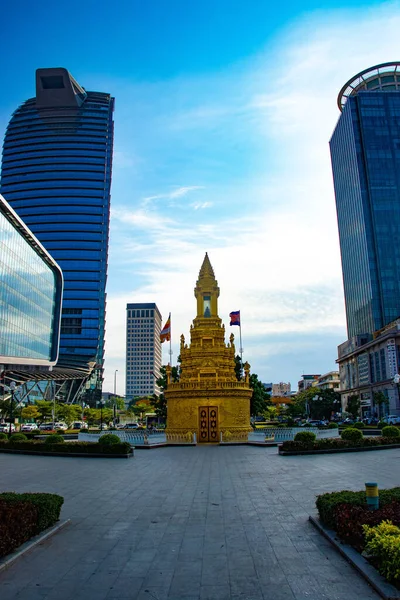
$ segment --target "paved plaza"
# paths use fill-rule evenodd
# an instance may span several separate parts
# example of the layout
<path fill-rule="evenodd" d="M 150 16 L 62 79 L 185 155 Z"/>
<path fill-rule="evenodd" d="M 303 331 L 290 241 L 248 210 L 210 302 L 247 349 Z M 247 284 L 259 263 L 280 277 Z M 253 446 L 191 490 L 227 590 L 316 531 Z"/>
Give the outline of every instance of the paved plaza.
<path fill-rule="evenodd" d="M 314 529 L 307 519 L 313 513 L 316 494 L 339 489 L 363 489 L 365 481 L 378 481 L 381 488 L 399 485 L 399 450 L 317 456 L 279 457 L 276 448 L 237 446 L 199 446 L 195 447 L 173 447 L 136 451 L 134 458 L 128 460 L 0 455 L 1 491 L 43 491 L 61 494 L 66 499 L 61 516 L 72 520 L 70 525 L 26 555 L 0 575 L 0 600 L 279 600 L 371 600 L 379 597 Z"/>

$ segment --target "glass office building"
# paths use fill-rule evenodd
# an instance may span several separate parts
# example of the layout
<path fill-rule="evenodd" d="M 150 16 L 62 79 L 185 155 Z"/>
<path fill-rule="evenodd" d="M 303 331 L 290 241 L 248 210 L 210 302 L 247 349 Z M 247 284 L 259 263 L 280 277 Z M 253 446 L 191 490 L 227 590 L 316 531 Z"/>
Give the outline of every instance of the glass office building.
<path fill-rule="evenodd" d="M 58 356 L 63 279 L 61 269 L 3 198 L 0 195 L 0 365 L 28 366 L 51 366 L 56 364 Z"/>
<path fill-rule="evenodd" d="M 111 175 L 112 168 L 114 99 L 107 93 L 90 92 L 81 87 L 65 68 L 39 69 L 36 73 L 36 96 L 23 103 L 14 113 L 9 123 L 4 140 L 1 181 L 1 193 L 61 267 L 64 277 L 63 310 L 62 314 L 59 364 L 82 364 L 93 361 L 101 368 L 103 362 L 109 225 Z"/>
<path fill-rule="evenodd" d="M 348 334 L 349 339 L 362 334 L 371 334 L 385 326 L 400 316 L 400 63 L 385 63 L 361 72 L 347 82 L 339 93 L 338 102 L 341 113 L 330 143 L 342 263 Z"/>

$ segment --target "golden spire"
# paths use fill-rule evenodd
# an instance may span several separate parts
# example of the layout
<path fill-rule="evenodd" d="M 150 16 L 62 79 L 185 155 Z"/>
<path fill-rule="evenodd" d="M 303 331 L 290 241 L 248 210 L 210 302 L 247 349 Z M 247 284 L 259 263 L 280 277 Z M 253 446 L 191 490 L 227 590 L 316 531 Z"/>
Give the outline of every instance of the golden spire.
<path fill-rule="evenodd" d="M 206 252 L 204 260 L 199 273 L 199 281 L 202 279 L 206 278 L 210 278 L 215 280 L 215 277 L 213 269 L 208 256 L 208 253 Z"/>

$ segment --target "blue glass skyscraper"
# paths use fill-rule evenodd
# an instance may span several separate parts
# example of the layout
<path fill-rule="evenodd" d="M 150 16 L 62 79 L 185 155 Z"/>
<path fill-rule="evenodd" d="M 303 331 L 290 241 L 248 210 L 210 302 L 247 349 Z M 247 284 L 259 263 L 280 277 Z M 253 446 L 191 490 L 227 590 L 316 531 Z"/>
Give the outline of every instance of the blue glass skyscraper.
<path fill-rule="evenodd" d="M 348 334 L 349 339 L 362 334 L 372 334 L 400 316 L 400 62 L 382 64 L 363 71 L 348 81 L 339 93 L 338 102 L 341 114 L 330 143 L 340 243 Z"/>
<path fill-rule="evenodd" d="M 114 100 L 108 93 L 88 92 L 78 84 L 65 68 L 39 69 L 36 73 L 36 96 L 23 103 L 12 116 L 5 135 L 1 179 L 1 192 L 9 203 L 61 267 L 64 277 L 64 286 L 59 363 L 74 366 L 90 362 L 96 363 L 100 374 L 104 351 L 106 288 L 113 139 L 113 118 Z"/>

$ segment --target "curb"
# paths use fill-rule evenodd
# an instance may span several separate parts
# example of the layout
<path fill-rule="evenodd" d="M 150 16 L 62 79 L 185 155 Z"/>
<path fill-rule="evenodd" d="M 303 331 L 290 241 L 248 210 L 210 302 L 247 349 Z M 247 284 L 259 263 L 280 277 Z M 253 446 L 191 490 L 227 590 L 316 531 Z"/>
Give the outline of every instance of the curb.
<path fill-rule="evenodd" d="M 133 452 L 126 454 L 112 454 L 90 453 L 78 453 L 46 452 L 11 449 L 4 449 L 0 449 L 0 453 L 31 455 L 44 456 L 70 457 L 99 458 L 129 458 L 134 456 Z"/>
<path fill-rule="evenodd" d="M 18 559 L 32 550 L 38 545 L 44 541 L 52 536 L 60 530 L 66 526 L 70 524 L 71 520 L 67 519 L 52 527 L 39 534 L 30 540 L 21 545 L 16 551 L 0 560 L 0 573 L 2 572 L 12 565 Z"/>
<path fill-rule="evenodd" d="M 400 448 L 400 444 L 391 445 L 370 447 L 358 448 L 349 448 L 337 449 L 339 448 L 331 449 L 318 450 L 290 451 L 283 451 L 279 449 L 278 453 L 282 456 L 308 455 L 329 454 L 341 453 L 352 452 L 358 452 L 373 451 L 391 449 L 396 449 Z"/>
<path fill-rule="evenodd" d="M 309 520 L 312 524 L 335 548 L 361 575 L 372 588 L 385 600 L 396 600 L 400 599 L 400 590 L 396 589 L 393 585 L 387 582 L 384 578 L 362 555 L 349 545 L 339 542 L 336 537 L 336 532 L 325 527 L 321 522 L 319 518 L 309 516 Z"/>

